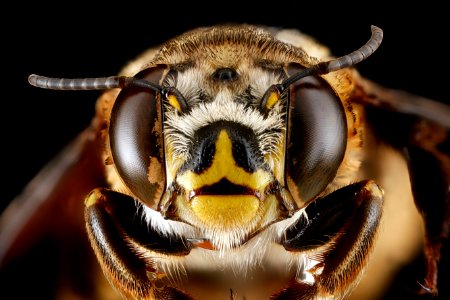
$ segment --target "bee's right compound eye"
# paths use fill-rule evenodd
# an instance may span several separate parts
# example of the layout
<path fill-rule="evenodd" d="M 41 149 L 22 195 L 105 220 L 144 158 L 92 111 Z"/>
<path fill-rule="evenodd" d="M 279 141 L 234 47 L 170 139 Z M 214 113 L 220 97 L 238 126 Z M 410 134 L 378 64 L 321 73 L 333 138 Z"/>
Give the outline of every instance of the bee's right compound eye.
<path fill-rule="evenodd" d="M 306 203 L 318 196 L 334 178 L 344 156 L 347 138 L 347 126 L 345 112 L 339 97 L 326 81 L 317 76 L 309 76 L 299 80 L 290 86 L 290 101 L 289 134 L 287 148 L 287 158 L 286 169 L 289 188 L 295 199 L 297 196 L 302 203 Z"/>
<path fill-rule="evenodd" d="M 165 187 L 165 179 L 163 145 L 161 107 L 160 98 L 155 90 L 135 86 L 124 88 L 118 96 L 112 109 L 109 130 L 111 154 L 116 168 L 125 184 L 135 196 L 148 206 L 155 209 Z M 150 82 L 157 83 L 162 78 L 164 69 L 160 67 L 145 69 L 134 77 L 144 79 Z"/>

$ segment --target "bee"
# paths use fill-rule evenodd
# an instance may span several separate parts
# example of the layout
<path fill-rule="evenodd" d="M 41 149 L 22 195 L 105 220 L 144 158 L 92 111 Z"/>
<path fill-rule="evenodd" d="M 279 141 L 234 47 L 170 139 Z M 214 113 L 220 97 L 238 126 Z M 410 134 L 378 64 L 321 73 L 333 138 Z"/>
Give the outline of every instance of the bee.
<path fill-rule="evenodd" d="M 222 25 L 189 31 L 143 54 L 124 68 L 118 77 L 67 79 L 30 75 L 29 84 L 42 88 L 60 90 L 105 90 L 98 100 L 92 123 L 68 148 L 37 176 L 26 190 L 1 216 L 0 259 L 3 263 L 30 237 L 45 214 L 34 214 L 49 205 L 72 205 L 79 214 L 72 220 L 59 220 L 57 224 L 70 223 L 75 235 L 81 223 L 95 259 L 90 270 L 82 275 L 92 282 L 89 297 L 105 298 L 102 277 L 98 279 L 97 266 L 117 295 L 127 299 L 329 299 L 380 297 L 403 264 L 422 248 L 427 269 L 420 283 L 422 293 L 437 294 L 441 249 L 448 237 L 450 213 L 449 197 L 450 167 L 449 153 L 440 146 L 447 141 L 447 132 L 450 127 L 450 108 L 440 103 L 404 92 L 385 88 L 361 76 L 354 67 L 374 53 L 382 42 L 383 30 L 371 26 L 372 36 L 362 47 L 341 57 L 333 57 L 327 48 L 305 34 L 296 31 L 249 25 Z M 70 245 L 73 260 L 85 247 Z M 390 172 L 397 174 L 395 180 L 385 179 Z M 378 164 L 380 156 L 386 162 Z"/>

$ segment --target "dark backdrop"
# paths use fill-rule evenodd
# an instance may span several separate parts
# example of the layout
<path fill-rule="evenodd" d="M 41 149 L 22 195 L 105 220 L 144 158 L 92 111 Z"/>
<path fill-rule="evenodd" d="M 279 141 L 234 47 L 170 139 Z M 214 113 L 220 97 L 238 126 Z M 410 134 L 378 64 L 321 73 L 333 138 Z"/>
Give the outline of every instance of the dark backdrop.
<path fill-rule="evenodd" d="M 447 89 L 448 49 L 444 44 L 448 38 L 448 17 L 443 6 L 400 6 L 394 11 L 391 6 L 367 2 L 351 9 L 343 2 L 333 8 L 320 1 L 317 5 L 298 1 L 281 1 L 257 4 L 225 1 L 211 1 L 207 4 L 190 3 L 177 4 L 170 1 L 152 2 L 144 6 L 130 1 L 119 4 L 109 3 L 105 9 L 93 9 L 91 4 L 75 3 L 50 7 L 39 4 L 15 5 L 2 11 L 12 20 L 2 23 L 2 46 L 3 54 L 1 127 L 2 131 L 2 182 L 0 210 L 14 197 L 41 167 L 90 122 L 99 92 L 61 92 L 38 89 L 28 85 L 27 76 L 32 73 L 55 77 L 80 77 L 107 76 L 116 74 L 124 64 L 145 49 L 158 44 L 188 29 L 227 22 L 260 24 L 299 29 L 329 46 L 335 55 L 344 55 L 362 45 L 370 37 L 370 24 L 383 28 L 385 37 L 380 49 L 368 60 L 360 64 L 358 68 L 362 74 L 386 86 L 403 89 L 450 104 Z"/>

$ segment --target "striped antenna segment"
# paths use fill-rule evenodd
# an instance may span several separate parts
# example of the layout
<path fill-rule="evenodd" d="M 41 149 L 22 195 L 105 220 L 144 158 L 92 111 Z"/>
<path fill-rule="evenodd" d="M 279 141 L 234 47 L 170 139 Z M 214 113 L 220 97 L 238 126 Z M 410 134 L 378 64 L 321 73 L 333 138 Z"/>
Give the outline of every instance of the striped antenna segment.
<path fill-rule="evenodd" d="M 36 87 L 48 89 L 59 90 L 100 90 L 116 88 L 120 87 L 126 77 L 117 76 L 94 78 L 83 78 L 77 79 L 57 78 L 53 78 L 41 76 L 34 74 L 29 76 L 28 80 L 30 84 Z"/>
<path fill-rule="evenodd" d="M 121 76 L 117 76 L 93 78 L 81 78 L 77 79 L 59 78 L 52 78 L 33 74 L 28 77 L 28 82 L 33 86 L 46 89 L 61 90 L 102 90 L 116 88 L 123 88 L 131 86 L 139 87 L 160 92 L 163 88 L 157 84 L 142 79 L 131 77 Z"/>

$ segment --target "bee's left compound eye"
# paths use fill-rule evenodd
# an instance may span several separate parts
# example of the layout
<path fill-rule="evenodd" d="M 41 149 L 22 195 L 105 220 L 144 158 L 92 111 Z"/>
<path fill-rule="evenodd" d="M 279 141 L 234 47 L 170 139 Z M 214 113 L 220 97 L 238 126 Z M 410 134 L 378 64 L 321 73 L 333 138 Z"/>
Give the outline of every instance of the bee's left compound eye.
<path fill-rule="evenodd" d="M 337 170 L 341 163 L 345 153 L 347 136 L 347 128 L 345 112 L 339 97 L 326 81 L 319 77 L 309 76 L 298 81 L 290 87 L 291 91 L 290 100 L 291 105 L 289 121 L 286 170 L 288 178 L 287 182 L 292 195 L 304 204 L 316 197 L 331 181 L 335 177 Z"/>
<path fill-rule="evenodd" d="M 165 186 L 165 180 L 162 133 L 161 98 L 154 90 L 134 86 L 123 89 L 115 101 L 111 114 L 109 131 L 111 152 L 115 166 L 123 181 L 133 194 L 149 207 L 155 208 Z M 159 67 L 143 70 L 135 76 L 157 84 L 162 77 L 164 69 Z"/>

